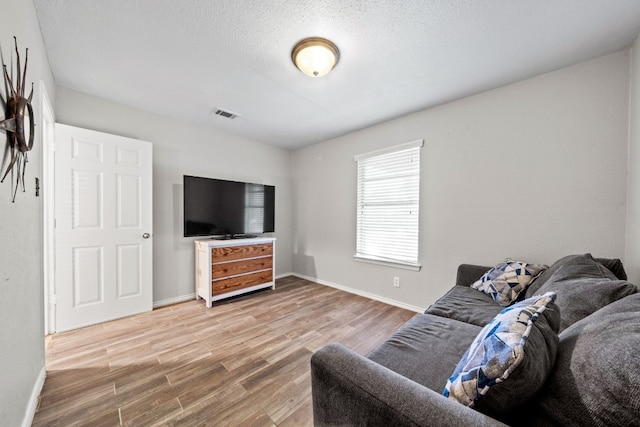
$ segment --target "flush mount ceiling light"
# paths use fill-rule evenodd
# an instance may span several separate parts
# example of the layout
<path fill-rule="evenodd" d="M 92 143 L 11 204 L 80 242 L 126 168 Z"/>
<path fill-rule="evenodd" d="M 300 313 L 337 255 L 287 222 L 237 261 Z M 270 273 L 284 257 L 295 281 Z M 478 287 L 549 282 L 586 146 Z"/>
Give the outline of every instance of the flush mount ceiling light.
<path fill-rule="evenodd" d="M 311 77 L 320 77 L 325 75 L 331 71 L 339 61 L 339 51 L 336 45 L 330 41 L 326 39 L 318 37 L 311 37 L 299 41 L 294 47 L 291 54 L 292 61 L 301 72 Z"/>

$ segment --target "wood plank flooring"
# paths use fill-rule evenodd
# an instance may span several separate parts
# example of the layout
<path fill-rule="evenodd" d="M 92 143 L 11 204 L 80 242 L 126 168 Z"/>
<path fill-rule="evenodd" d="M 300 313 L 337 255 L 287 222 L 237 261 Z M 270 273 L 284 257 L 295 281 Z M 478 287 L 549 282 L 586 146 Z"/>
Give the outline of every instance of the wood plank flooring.
<path fill-rule="evenodd" d="M 218 303 L 208 310 L 203 301 L 191 301 L 157 309 L 152 312 L 47 337 L 47 376 L 40 398 L 33 426 L 312 426 L 312 410 L 309 360 L 312 353 L 328 342 L 339 342 L 362 354 L 366 354 L 416 313 L 290 276 L 277 280 L 276 288 Z"/>

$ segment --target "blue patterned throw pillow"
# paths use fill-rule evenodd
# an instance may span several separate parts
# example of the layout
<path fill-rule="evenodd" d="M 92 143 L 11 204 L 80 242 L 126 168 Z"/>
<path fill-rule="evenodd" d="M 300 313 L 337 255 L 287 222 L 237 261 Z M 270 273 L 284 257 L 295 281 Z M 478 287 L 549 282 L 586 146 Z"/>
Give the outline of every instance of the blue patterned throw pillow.
<path fill-rule="evenodd" d="M 461 359 L 447 383 L 443 392 L 444 396 L 470 407 L 476 406 L 480 411 L 508 411 L 523 403 L 541 388 L 554 365 L 558 343 L 557 333 L 560 322 L 559 308 L 554 303 L 556 293 L 550 292 L 540 296 L 535 296 L 506 308 L 484 327 Z"/>
<path fill-rule="evenodd" d="M 530 264 L 519 261 L 512 261 L 508 260 L 487 271 L 482 277 L 471 285 L 472 288 L 480 291 L 489 295 L 502 306 L 507 306 L 516 301 L 518 297 L 531 283 L 538 276 L 549 266 L 538 264 Z"/>

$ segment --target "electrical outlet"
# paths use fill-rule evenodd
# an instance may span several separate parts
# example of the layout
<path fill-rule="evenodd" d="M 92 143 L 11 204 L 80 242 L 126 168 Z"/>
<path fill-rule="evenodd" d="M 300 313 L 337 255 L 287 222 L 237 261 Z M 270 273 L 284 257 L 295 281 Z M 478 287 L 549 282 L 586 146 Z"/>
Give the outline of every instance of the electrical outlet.
<path fill-rule="evenodd" d="M 398 277 L 393 277 L 393 286 L 396 287 L 400 287 L 400 278 Z"/>

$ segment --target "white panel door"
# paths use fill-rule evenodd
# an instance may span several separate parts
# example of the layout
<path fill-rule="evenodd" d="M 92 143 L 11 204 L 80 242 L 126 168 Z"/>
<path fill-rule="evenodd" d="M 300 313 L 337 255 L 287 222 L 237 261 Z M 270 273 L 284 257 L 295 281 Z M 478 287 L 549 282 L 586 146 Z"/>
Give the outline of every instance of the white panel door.
<path fill-rule="evenodd" d="M 56 302 L 55 329 L 60 332 L 152 310 L 152 152 L 152 143 L 64 125 L 56 124 L 55 155 L 55 242 L 56 253 L 55 298 Z"/>

